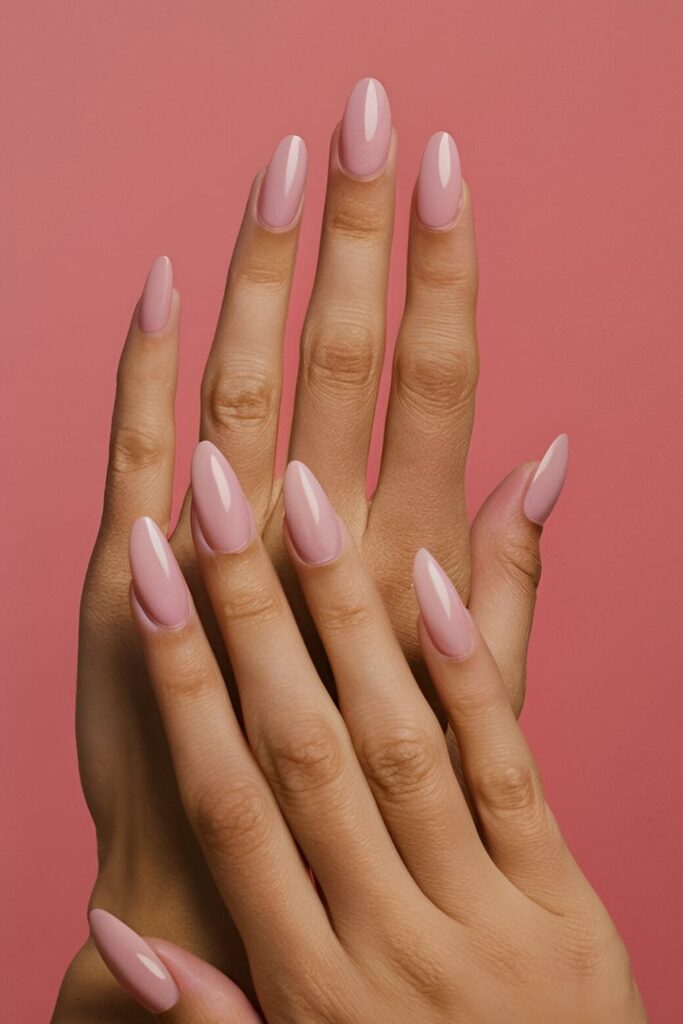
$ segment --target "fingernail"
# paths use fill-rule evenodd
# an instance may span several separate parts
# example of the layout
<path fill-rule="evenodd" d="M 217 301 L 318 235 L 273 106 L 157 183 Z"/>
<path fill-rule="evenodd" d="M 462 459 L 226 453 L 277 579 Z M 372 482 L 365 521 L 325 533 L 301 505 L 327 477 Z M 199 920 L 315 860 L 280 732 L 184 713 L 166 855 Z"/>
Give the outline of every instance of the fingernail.
<path fill-rule="evenodd" d="M 359 177 L 367 177 L 378 173 L 385 165 L 388 157 L 392 128 L 390 107 L 386 90 L 378 80 L 370 77 L 358 81 L 351 92 L 347 102 L 342 122 L 339 140 L 339 157 L 343 167 L 350 173 Z"/>
<path fill-rule="evenodd" d="M 473 650 L 474 636 L 471 618 L 456 589 L 442 568 L 428 551 L 423 548 L 418 551 L 414 561 L 413 576 L 417 599 L 423 621 L 429 635 L 436 648 L 447 657 L 463 659 L 469 656 Z"/>
<path fill-rule="evenodd" d="M 130 536 L 129 555 L 135 594 L 143 609 L 154 622 L 168 628 L 178 627 L 186 621 L 189 611 L 189 603 L 186 583 L 166 538 L 153 520 L 148 517 L 141 517 L 134 522 Z"/>
<path fill-rule="evenodd" d="M 523 502 L 523 510 L 526 517 L 540 526 L 546 521 L 560 495 L 567 474 L 569 451 L 569 439 L 567 434 L 561 434 L 555 439 L 547 450 L 532 479 Z"/>
<path fill-rule="evenodd" d="M 307 153 L 304 141 L 299 135 L 290 135 L 280 141 L 272 156 L 262 181 L 257 203 L 257 211 L 259 218 L 266 227 L 279 229 L 289 226 L 296 216 L 300 204 L 306 177 Z"/>
<path fill-rule="evenodd" d="M 251 511 L 236 475 L 228 462 L 216 446 L 208 441 L 202 441 L 196 447 L 192 462 L 192 500 L 203 538 L 213 551 L 226 553 L 237 552 L 246 547 L 253 535 L 253 522 Z"/>
<path fill-rule="evenodd" d="M 459 156 L 455 142 L 449 133 L 442 131 L 434 133 L 426 145 L 422 160 L 417 186 L 417 211 L 421 221 L 429 228 L 440 229 L 449 225 L 454 221 L 461 202 L 462 190 L 462 176 Z"/>
<path fill-rule="evenodd" d="M 313 565 L 325 564 L 338 558 L 343 546 L 343 534 L 340 520 L 320 484 L 308 468 L 302 462 L 292 461 L 287 467 L 284 479 L 284 502 L 287 525 L 296 550 L 303 561 Z"/>
<path fill-rule="evenodd" d="M 160 256 L 155 260 L 150 270 L 143 290 L 138 313 L 138 323 L 141 330 L 147 333 L 155 333 L 161 331 L 167 323 L 170 312 L 173 282 L 172 265 L 170 259 L 166 256 Z"/>
<path fill-rule="evenodd" d="M 122 988 L 132 997 L 153 1013 L 160 1013 L 168 1010 L 178 1002 L 180 995 L 177 985 L 155 952 L 138 934 L 116 917 L 102 909 L 94 909 L 88 914 L 91 934 L 95 945 L 105 963 Z"/>

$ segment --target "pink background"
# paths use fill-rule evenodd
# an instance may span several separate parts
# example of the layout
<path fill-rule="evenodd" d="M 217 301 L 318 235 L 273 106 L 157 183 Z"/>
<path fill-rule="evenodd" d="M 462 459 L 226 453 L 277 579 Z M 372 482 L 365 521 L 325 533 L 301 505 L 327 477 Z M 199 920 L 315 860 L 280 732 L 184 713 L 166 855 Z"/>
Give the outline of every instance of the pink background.
<path fill-rule="evenodd" d="M 373 73 L 387 85 L 399 134 L 399 196 L 390 322 L 393 332 L 401 307 L 408 201 L 422 146 L 436 128 L 453 131 L 474 196 L 481 262 L 480 325 L 482 375 L 470 478 L 473 508 L 511 465 L 540 455 L 549 440 L 566 428 L 574 446 L 568 486 L 544 537 L 545 571 L 531 666 L 526 728 L 540 757 L 552 803 L 581 862 L 616 919 L 630 947 L 653 1022 L 679 1020 L 683 1000 L 680 939 L 683 908 L 681 877 L 681 502 L 680 422 L 682 5 L 673 2 L 508 0 L 292 2 L 14 2 L 4 4 L 0 61 L 3 164 L 1 204 L 2 418 L 2 713 L 3 807 L 3 1020 L 47 1021 L 61 974 L 86 931 L 84 909 L 94 870 L 93 835 L 79 789 L 72 726 L 78 595 L 99 514 L 115 368 L 130 312 L 153 256 L 169 252 L 184 299 L 179 468 L 183 487 L 197 420 L 197 385 L 216 317 L 228 258 L 250 181 L 282 134 L 303 133 L 310 147 L 309 189 L 288 346 L 290 371 L 315 259 L 329 135 L 355 78 Z"/>

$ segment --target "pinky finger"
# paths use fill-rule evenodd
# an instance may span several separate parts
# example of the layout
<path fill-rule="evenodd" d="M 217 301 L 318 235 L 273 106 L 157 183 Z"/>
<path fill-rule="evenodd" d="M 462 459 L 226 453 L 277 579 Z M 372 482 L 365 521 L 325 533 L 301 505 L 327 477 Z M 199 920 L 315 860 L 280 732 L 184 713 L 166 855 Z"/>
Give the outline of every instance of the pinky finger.
<path fill-rule="evenodd" d="M 414 581 L 421 617 L 418 630 L 428 670 L 459 744 L 465 779 L 490 856 L 506 877 L 532 900 L 553 911 L 560 911 L 565 883 L 579 873 L 545 799 L 536 763 L 518 724 L 498 667 L 484 640 L 449 578 L 431 555 L 423 548 L 415 558 Z"/>
<path fill-rule="evenodd" d="M 104 962 L 125 992 L 152 1013 L 160 1015 L 171 1024 L 262 1024 L 261 1019 L 241 989 L 215 968 L 181 948 L 160 939 L 144 939 L 122 921 L 102 909 L 94 909 L 88 914 L 93 941 Z"/>

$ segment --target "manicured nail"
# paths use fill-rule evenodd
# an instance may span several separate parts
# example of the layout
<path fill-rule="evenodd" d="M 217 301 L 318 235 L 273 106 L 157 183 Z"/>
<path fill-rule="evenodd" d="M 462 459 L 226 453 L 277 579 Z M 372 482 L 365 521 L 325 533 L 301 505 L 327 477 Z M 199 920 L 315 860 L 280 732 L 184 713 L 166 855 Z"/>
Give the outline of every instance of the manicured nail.
<path fill-rule="evenodd" d="M 251 511 L 236 475 L 228 462 L 216 446 L 208 441 L 202 441 L 196 447 L 192 462 L 192 501 L 202 534 L 209 547 L 216 552 L 238 552 L 247 546 L 253 535 L 253 521 Z"/>
<path fill-rule="evenodd" d="M 392 128 L 390 106 L 386 91 L 381 83 L 373 78 L 364 78 L 354 85 L 347 102 L 342 122 L 339 140 L 339 156 L 342 166 L 351 174 L 360 177 L 369 177 L 379 172 L 385 165 L 388 157 Z"/>
<path fill-rule="evenodd" d="M 166 256 L 160 256 L 155 261 L 150 270 L 143 290 L 138 313 L 138 321 L 140 329 L 147 333 L 155 333 L 161 331 L 167 323 L 170 312 L 173 282 L 172 265 L 170 259 Z"/>
<path fill-rule="evenodd" d="M 340 555 L 343 545 L 343 533 L 341 523 L 319 482 L 307 467 L 301 462 L 293 461 L 287 467 L 284 479 L 284 502 L 287 525 L 296 550 L 303 561 L 313 565 L 320 565 L 334 560 Z"/>
<path fill-rule="evenodd" d="M 304 141 L 299 135 L 290 135 L 283 139 L 275 149 L 262 181 L 257 203 L 257 210 L 259 218 L 266 227 L 280 229 L 289 226 L 297 214 L 304 188 L 306 176 L 307 153 Z"/>
<path fill-rule="evenodd" d="M 189 601 L 186 583 L 166 538 L 153 520 L 148 517 L 141 517 L 134 522 L 130 533 L 129 555 L 135 594 L 143 609 L 154 622 L 168 628 L 178 627 L 186 621 L 189 611 Z"/>
<path fill-rule="evenodd" d="M 567 474 L 569 451 L 569 440 L 567 434 L 561 434 L 555 439 L 547 450 L 532 479 L 524 498 L 523 509 L 525 516 L 534 523 L 541 525 L 546 521 L 560 495 Z"/>
<path fill-rule="evenodd" d="M 153 1013 L 160 1013 L 168 1010 L 178 1002 L 180 993 L 174 980 L 155 952 L 138 934 L 116 917 L 102 909 L 94 909 L 88 914 L 91 934 L 95 945 L 105 963 L 122 988 L 132 997 Z"/>
<path fill-rule="evenodd" d="M 418 550 L 414 563 L 413 576 L 417 599 L 423 621 L 429 635 L 436 648 L 447 657 L 463 659 L 469 656 L 473 650 L 474 636 L 471 618 L 456 589 L 442 568 L 425 548 Z"/>
<path fill-rule="evenodd" d="M 432 135 L 427 144 L 423 156 L 417 186 L 416 204 L 419 217 L 426 226 L 433 229 L 445 228 L 453 222 L 460 206 L 462 194 L 462 177 L 459 157 L 456 145 L 449 133 L 441 131 Z"/>

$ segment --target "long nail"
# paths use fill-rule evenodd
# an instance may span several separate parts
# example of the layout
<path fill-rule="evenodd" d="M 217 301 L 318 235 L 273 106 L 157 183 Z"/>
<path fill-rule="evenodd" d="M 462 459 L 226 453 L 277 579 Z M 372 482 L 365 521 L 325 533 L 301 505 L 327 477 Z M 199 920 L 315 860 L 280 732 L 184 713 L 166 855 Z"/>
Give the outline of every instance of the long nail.
<path fill-rule="evenodd" d="M 455 142 L 449 133 L 442 131 L 433 134 L 426 145 L 422 160 L 417 186 L 416 202 L 418 215 L 426 226 L 433 229 L 442 229 L 453 223 L 460 205 L 462 194 L 462 178 L 459 155 Z"/>
<path fill-rule="evenodd" d="M 192 501 L 202 534 L 209 547 L 216 552 L 237 552 L 245 548 L 252 538 L 254 530 L 251 511 L 236 475 L 228 462 L 216 446 L 208 441 L 202 441 L 196 447 L 192 462 Z"/>
<path fill-rule="evenodd" d="M 389 100 L 383 85 L 376 79 L 369 77 L 358 81 L 351 92 L 347 102 L 342 122 L 339 140 L 339 157 L 343 167 L 351 174 L 362 178 L 377 174 L 387 162 L 390 147 L 392 126 Z"/>
<path fill-rule="evenodd" d="M 414 561 L 413 576 L 417 599 L 423 621 L 429 635 L 436 648 L 447 657 L 463 659 L 469 656 L 473 650 L 474 634 L 471 618 L 456 589 L 442 568 L 429 552 L 423 548 L 418 551 Z"/>
<path fill-rule="evenodd" d="M 281 229 L 290 226 L 298 211 L 305 184 L 307 161 L 307 152 L 304 140 L 299 135 L 289 135 L 280 142 L 273 153 L 261 184 L 257 204 L 258 218 L 269 228 Z"/>
<path fill-rule="evenodd" d="M 294 461 L 287 466 L 283 489 L 286 520 L 293 543 L 301 559 L 309 564 L 320 565 L 333 561 L 341 554 L 343 543 L 343 533 L 340 520 L 320 484 L 308 468 L 302 462 Z"/>
<path fill-rule="evenodd" d="M 567 474 L 569 451 L 569 439 L 567 434 L 561 434 L 549 446 L 532 479 L 523 502 L 523 510 L 526 517 L 540 526 L 546 521 L 560 495 Z"/>
<path fill-rule="evenodd" d="M 172 264 L 168 256 L 163 255 L 157 258 L 152 265 L 145 283 L 138 311 L 138 323 L 141 330 L 147 333 L 157 333 L 165 327 L 170 313 L 173 282 Z"/>
<path fill-rule="evenodd" d="M 129 546 L 129 555 L 135 594 L 144 611 L 155 623 L 168 628 L 178 627 L 186 621 L 189 611 L 189 601 L 186 583 L 166 538 L 153 520 L 148 517 L 141 517 L 135 521 L 131 530 Z"/>
<path fill-rule="evenodd" d="M 147 1009 L 154 1013 L 166 1012 L 178 1002 L 180 995 L 177 985 L 155 952 L 138 934 L 116 917 L 102 909 L 94 909 L 88 914 L 91 933 L 94 943 L 106 965 L 124 990 Z"/>

